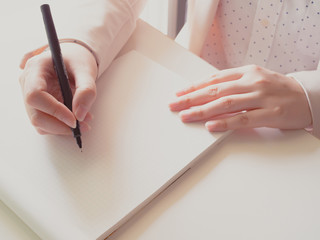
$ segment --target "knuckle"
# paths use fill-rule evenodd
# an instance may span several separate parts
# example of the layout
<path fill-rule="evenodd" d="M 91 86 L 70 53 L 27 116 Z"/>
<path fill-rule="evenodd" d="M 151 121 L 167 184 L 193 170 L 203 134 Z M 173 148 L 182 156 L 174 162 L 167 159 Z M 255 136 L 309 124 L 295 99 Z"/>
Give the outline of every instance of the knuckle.
<path fill-rule="evenodd" d="M 199 108 L 194 112 L 197 117 L 199 118 L 203 118 L 205 116 L 205 112 L 203 108 Z"/>
<path fill-rule="evenodd" d="M 249 123 L 249 119 L 247 115 L 245 114 L 241 114 L 239 118 L 241 124 L 243 125 L 247 125 Z"/>
<path fill-rule="evenodd" d="M 26 104 L 30 105 L 34 105 L 34 104 L 36 101 L 37 97 L 39 93 L 39 91 L 30 90 L 32 91 L 27 91 L 24 95 L 24 100 Z"/>
<path fill-rule="evenodd" d="M 87 98 L 91 99 L 95 99 L 96 97 L 97 91 L 96 93 L 96 88 L 94 84 L 91 85 L 93 86 L 87 87 L 86 87 L 79 89 Z"/>
<path fill-rule="evenodd" d="M 224 131 L 228 129 L 228 122 L 225 120 L 220 120 L 218 123 L 218 128 Z"/>
<path fill-rule="evenodd" d="M 39 126 L 40 128 L 41 124 L 41 116 L 37 113 L 35 113 L 31 115 L 30 118 L 31 124 L 38 129 Z"/>
<path fill-rule="evenodd" d="M 234 100 L 230 97 L 226 97 L 228 98 L 224 98 L 222 101 L 222 104 L 225 109 L 230 109 L 234 104 Z"/>
<path fill-rule="evenodd" d="M 270 86 L 270 80 L 268 78 L 264 77 L 259 77 L 261 78 L 257 78 L 255 82 L 255 84 L 256 86 L 264 88 L 268 86 L 269 84 Z"/>
<path fill-rule="evenodd" d="M 248 69 L 249 71 L 258 72 L 262 70 L 262 67 L 259 66 L 255 64 L 250 64 L 249 66 L 248 64 Z"/>
<path fill-rule="evenodd" d="M 279 106 L 277 106 L 273 108 L 273 112 L 275 116 L 282 116 L 284 114 L 284 110 L 283 107 Z"/>
<path fill-rule="evenodd" d="M 185 96 L 187 97 L 183 97 L 180 101 L 180 105 L 181 104 L 185 106 L 189 106 L 191 103 L 191 98 L 189 96 Z"/>
<path fill-rule="evenodd" d="M 218 96 L 219 92 L 219 91 L 218 87 L 216 87 L 210 86 L 209 88 L 208 86 L 207 93 L 208 95 L 214 97 Z"/>
<path fill-rule="evenodd" d="M 59 106 L 59 102 L 58 105 L 53 108 L 51 115 L 56 118 L 59 119 L 59 118 L 62 114 L 61 109 Z"/>

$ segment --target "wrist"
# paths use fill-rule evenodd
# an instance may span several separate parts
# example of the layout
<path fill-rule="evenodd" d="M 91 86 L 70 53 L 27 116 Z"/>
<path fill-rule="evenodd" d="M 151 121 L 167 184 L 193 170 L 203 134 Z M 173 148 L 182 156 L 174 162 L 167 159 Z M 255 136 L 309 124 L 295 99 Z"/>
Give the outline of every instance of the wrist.
<path fill-rule="evenodd" d="M 62 39 L 58 41 L 61 43 L 60 44 L 70 43 L 71 44 L 76 44 L 83 47 L 84 48 L 90 52 L 94 59 L 97 66 L 97 70 L 99 67 L 99 63 L 96 53 L 92 50 L 90 46 L 86 44 L 86 43 L 76 39 Z"/>
<path fill-rule="evenodd" d="M 45 45 L 40 47 L 32 51 L 25 54 L 22 59 L 20 63 L 20 68 L 23 69 L 24 69 L 27 62 L 27 61 L 33 57 L 41 54 L 49 49 L 49 45 L 47 44 Z M 75 39 L 60 39 L 59 42 L 61 44 L 65 44 L 67 43 L 79 45 L 88 50 L 93 57 L 95 61 L 98 70 L 99 68 L 99 62 L 96 54 L 90 47 L 90 46 L 83 42 Z"/>

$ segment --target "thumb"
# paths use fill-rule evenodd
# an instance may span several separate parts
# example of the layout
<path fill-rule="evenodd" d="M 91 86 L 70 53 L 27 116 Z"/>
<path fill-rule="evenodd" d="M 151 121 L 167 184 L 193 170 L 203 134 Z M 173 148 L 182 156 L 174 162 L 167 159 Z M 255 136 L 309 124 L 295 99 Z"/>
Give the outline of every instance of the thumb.
<path fill-rule="evenodd" d="M 84 47 L 77 44 L 66 43 L 62 47 L 62 52 L 65 59 L 66 66 L 68 70 L 74 81 L 75 86 L 75 90 L 73 98 L 73 112 L 77 120 L 82 121 L 84 120 L 92 105 L 96 97 L 96 86 L 95 82 L 97 75 L 97 64 L 95 59 L 91 52 L 90 52 Z"/>
<path fill-rule="evenodd" d="M 77 69 L 73 75 L 74 75 L 75 83 L 75 87 L 76 87 L 73 100 L 73 111 L 75 115 L 75 116 L 79 121 L 83 121 L 85 118 L 96 98 L 96 91 L 95 76 L 93 76 L 88 72 L 81 70 Z"/>

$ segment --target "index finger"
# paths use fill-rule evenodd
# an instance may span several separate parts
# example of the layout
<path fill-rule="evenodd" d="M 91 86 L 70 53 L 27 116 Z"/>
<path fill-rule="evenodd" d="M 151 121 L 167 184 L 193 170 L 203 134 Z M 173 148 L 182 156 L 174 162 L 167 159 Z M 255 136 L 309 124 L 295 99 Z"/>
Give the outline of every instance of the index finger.
<path fill-rule="evenodd" d="M 233 68 L 235 69 L 230 69 L 222 70 L 212 75 L 204 80 L 199 81 L 191 84 L 184 89 L 181 90 L 176 93 L 177 97 L 182 96 L 195 91 L 206 87 L 212 85 L 224 82 L 226 82 L 240 79 L 243 76 L 244 72 L 237 68 Z"/>
<path fill-rule="evenodd" d="M 74 128 L 76 124 L 76 120 L 73 114 L 64 104 L 60 102 L 54 97 L 48 93 L 44 91 L 38 90 L 40 91 L 35 91 L 30 94 L 28 94 L 25 101 L 31 107 L 52 116 L 61 121 L 67 125 L 72 128 Z"/>

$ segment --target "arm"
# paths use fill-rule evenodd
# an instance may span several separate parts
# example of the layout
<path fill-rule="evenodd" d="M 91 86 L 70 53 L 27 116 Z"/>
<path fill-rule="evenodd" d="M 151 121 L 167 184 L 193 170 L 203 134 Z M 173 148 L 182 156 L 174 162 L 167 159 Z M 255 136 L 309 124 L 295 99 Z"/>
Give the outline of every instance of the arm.
<path fill-rule="evenodd" d="M 98 77 L 108 67 L 114 58 L 129 38 L 133 31 L 136 25 L 136 22 L 147 0 L 87 0 L 75 9 L 69 7 L 65 13 L 65 9 L 57 9 L 61 10 L 60 18 L 55 19 L 58 31 L 58 35 L 61 43 L 67 42 L 79 44 L 88 49 L 94 56 L 99 67 Z M 22 59 L 20 67 L 23 68 L 28 60 L 32 57 L 41 54 L 48 46 L 47 44 L 26 54 Z M 72 12 L 71 16 L 68 15 Z"/>
<path fill-rule="evenodd" d="M 146 1 L 147 0 L 95 0 L 97 1 L 92 1 L 78 11 L 74 19 L 75 23 L 68 29 L 68 33 L 62 33 L 64 34 L 63 38 L 72 38 L 80 40 L 88 45 L 96 55 L 99 67 L 98 75 L 100 76 L 103 71 L 108 67 L 114 58 L 129 38 L 133 31 L 136 25 L 136 21 L 140 14 Z"/>
<path fill-rule="evenodd" d="M 61 44 L 62 53 L 74 92 L 73 105 L 73 112 L 70 112 L 61 102 L 61 97 L 55 85 L 57 81 L 52 64 L 51 57 L 45 46 L 28 53 L 24 56 L 20 66 L 23 70 L 20 78 L 20 82 L 28 115 L 32 123 L 39 133 L 44 134 L 70 134 L 70 127 L 74 127 L 77 118 L 80 122 L 84 131 L 89 128 L 88 122 L 92 117 L 89 112 L 96 96 L 96 78 L 102 74 L 129 38 L 135 27 L 135 23 L 143 7 L 145 0 L 96 0 L 88 1 L 81 1 L 81 6 L 70 9 L 63 9 L 56 15 L 55 20 L 59 38 L 64 42 L 70 42 Z M 74 45 L 74 39 L 78 43 Z"/>

